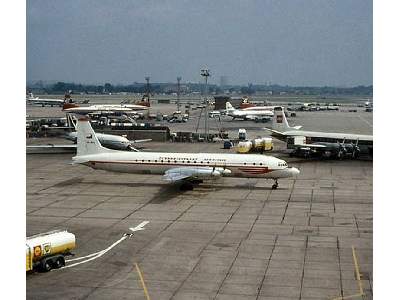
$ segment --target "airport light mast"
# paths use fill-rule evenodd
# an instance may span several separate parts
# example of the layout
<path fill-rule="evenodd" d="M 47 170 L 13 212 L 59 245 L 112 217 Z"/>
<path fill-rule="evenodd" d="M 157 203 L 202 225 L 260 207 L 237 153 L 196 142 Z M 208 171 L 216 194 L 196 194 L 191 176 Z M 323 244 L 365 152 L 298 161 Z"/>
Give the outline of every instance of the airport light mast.
<path fill-rule="evenodd" d="M 146 83 L 146 92 L 147 100 L 150 104 L 150 85 L 149 83 L 150 77 L 146 76 L 148 77 L 145 77 Z"/>
<path fill-rule="evenodd" d="M 180 111 L 180 82 L 182 78 L 183 77 L 178 76 L 177 79 L 177 110 Z"/>
<path fill-rule="evenodd" d="M 210 75 L 209 69 L 207 68 L 201 70 L 201 77 L 202 75 L 205 79 L 205 138 L 207 142 L 208 140 L 208 84 L 208 78 Z"/>

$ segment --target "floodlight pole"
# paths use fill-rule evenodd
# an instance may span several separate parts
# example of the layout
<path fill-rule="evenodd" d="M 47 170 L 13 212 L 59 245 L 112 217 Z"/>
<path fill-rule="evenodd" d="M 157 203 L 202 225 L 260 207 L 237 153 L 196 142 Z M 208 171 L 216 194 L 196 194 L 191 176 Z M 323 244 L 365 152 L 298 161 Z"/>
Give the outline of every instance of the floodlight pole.
<path fill-rule="evenodd" d="M 177 83 L 178 81 L 177 90 L 177 110 L 180 111 L 180 82 L 182 78 L 183 77 L 178 76 L 180 77 L 177 77 Z"/>
<path fill-rule="evenodd" d="M 208 78 L 210 75 L 209 69 L 207 68 L 201 70 L 201 76 L 205 77 L 205 140 L 208 141 Z"/>

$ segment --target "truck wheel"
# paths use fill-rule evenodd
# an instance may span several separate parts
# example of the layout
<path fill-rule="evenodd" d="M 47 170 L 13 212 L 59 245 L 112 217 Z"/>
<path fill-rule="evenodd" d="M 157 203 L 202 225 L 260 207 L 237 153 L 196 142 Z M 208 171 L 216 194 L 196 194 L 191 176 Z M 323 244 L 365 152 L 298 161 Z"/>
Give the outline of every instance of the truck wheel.
<path fill-rule="evenodd" d="M 44 260 L 43 260 L 41 268 L 43 272 L 47 272 L 51 270 L 52 268 L 50 262 L 50 260 L 46 259 Z"/>
<path fill-rule="evenodd" d="M 65 259 L 62 257 L 58 257 L 54 262 L 54 268 L 56 268 L 57 269 L 62 267 L 65 266 Z"/>

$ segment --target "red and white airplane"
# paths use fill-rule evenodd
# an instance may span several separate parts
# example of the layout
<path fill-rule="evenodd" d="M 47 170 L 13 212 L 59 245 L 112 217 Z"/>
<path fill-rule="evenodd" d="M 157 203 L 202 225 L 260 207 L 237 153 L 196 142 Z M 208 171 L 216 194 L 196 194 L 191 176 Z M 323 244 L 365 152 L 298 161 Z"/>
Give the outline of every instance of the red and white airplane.
<path fill-rule="evenodd" d="M 143 105 L 131 104 L 107 104 L 105 105 L 99 105 L 83 106 L 73 105 L 73 107 L 70 106 L 66 108 L 63 108 L 63 112 L 64 111 L 68 113 L 72 113 L 84 115 L 91 113 L 101 112 L 105 112 L 110 113 L 110 112 L 125 113 L 129 114 L 130 113 L 135 113 L 138 111 L 148 111 L 149 107 Z"/>
<path fill-rule="evenodd" d="M 200 183 L 204 180 L 209 179 L 213 179 L 225 176 L 236 177 L 273 179 L 275 182 L 271 188 L 276 189 L 278 186 L 278 179 L 292 177 L 297 175 L 301 172 L 295 167 L 289 167 L 285 161 L 271 156 L 259 155 L 233 154 L 211 153 L 176 153 L 154 152 L 128 152 L 113 150 L 102 147 L 87 118 L 78 121 L 77 128 L 77 155 L 73 158 L 73 162 L 77 164 L 82 164 L 95 169 L 117 172 L 163 175 L 163 179 L 171 183 L 183 183 L 183 187 L 193 188 L 193 183 Z"/>

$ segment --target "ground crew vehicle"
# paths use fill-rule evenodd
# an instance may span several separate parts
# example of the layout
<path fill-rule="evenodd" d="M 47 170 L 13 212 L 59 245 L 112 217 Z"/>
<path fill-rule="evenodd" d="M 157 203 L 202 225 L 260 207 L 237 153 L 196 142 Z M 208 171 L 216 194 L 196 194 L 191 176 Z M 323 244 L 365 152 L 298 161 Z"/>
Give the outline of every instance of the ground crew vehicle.
<path fill-rule="evenodd" d="M 264 146 L 263 150 L 265 151 L 269 151 L 273 150 L 273 145 L 272 138 L 268 137 L 261 138 L 263 141 L 263 148 Z"/>
<path fill-rule="evenodd" d="M 242 128 L 238 130 L 238 139 L 241 140 L 246 140 L 247 136 L 246 129 L 242 129 Z"/>
<path fill-rule="evenodd" d="M 36 270 L 44 272 L 50 271 L 53 268 L 59 268 L 65 266 L 65 256 L 71 254 L 71 250 L 75 249 L 75 235 L 65 230 L 57 230 L 35 235 L 27 238 L 26 241 L 26 272 Z"/>
<path fill-rule="evenodd" d="M 239 141 L 236 148 L 237 153 L 247 153 L 251 151 L 253 146 L 252 142 L 250 141 Z"/>
<path fill-rule="evenodd" d="M 264 138 L 257 138 L 253 140 L 245 141 L 239 141 L 236 148 L 236 152 L 239 153 L 259 152 L 262 153 L 265 151 L 271 151 L 273 148 L 272 138 L 266 137 Z"/>

